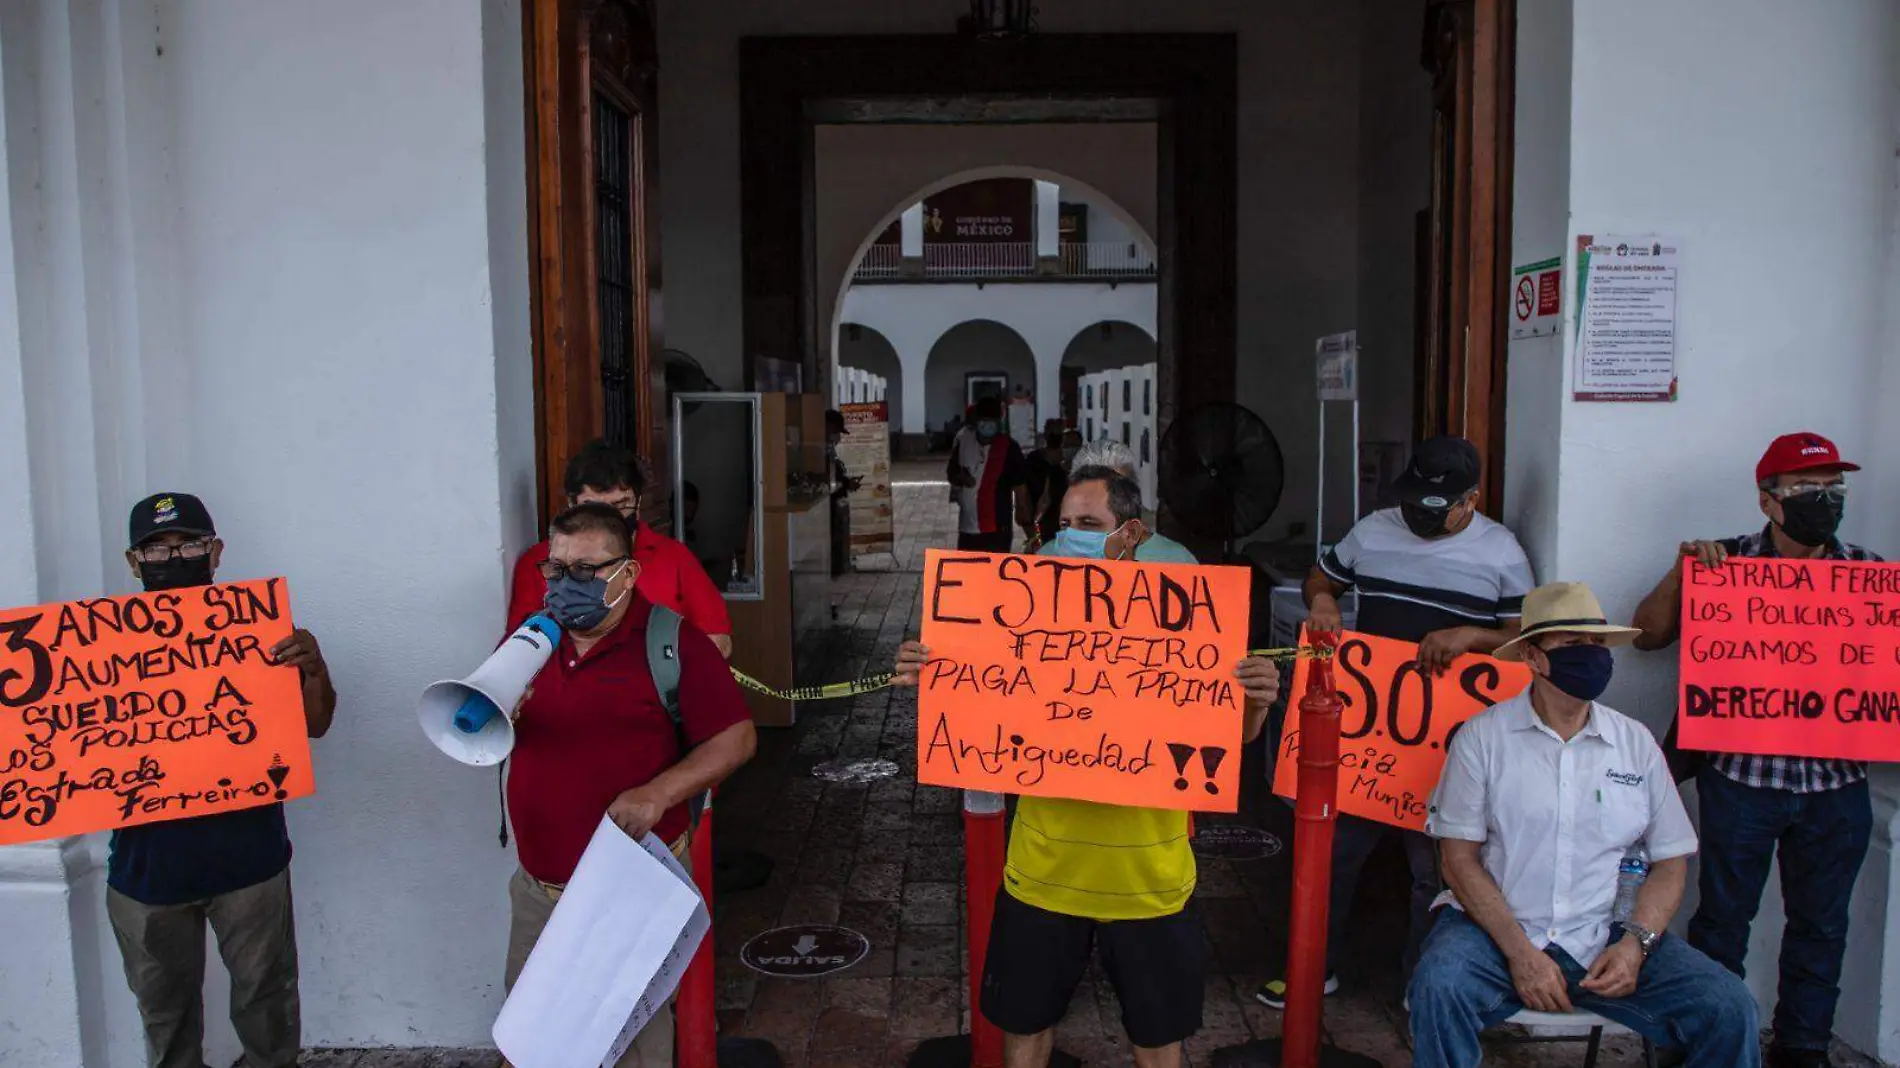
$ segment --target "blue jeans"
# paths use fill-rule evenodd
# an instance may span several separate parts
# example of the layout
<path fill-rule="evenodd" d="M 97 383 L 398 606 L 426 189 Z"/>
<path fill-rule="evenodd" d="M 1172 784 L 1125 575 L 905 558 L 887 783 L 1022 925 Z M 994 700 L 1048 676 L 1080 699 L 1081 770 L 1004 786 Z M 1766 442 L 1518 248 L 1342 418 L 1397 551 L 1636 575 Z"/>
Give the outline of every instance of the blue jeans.
<path fill-rule="evenodd" d="M 1592 1012 L 1633 1030 L 1656 1043 L 1686 1049 L 1686 1068 L 1759 1068 L 1761 1060 L 1755 1002 L 1741 980 L 1680 939 L 1666 936 L 1641 969 L 1637 991 L 1625 998 L 1605 999 L 1578 986 L 1588 971 L 1554 943 L 1544 951 L 1560 966 L 1568 984 L 1567 995 L 1575 1009 Z M 1415 1068 L 1471 1068 L 1481 1062 L 1480 1031 L 1502 1023 L 1524 1007 L 1515 989 L 1508 964 L 1492 938 L 1460 910 L 1444 908 L 1428 940 L 1409 989 Z"/>
<path fill-rule="evenodd" d="M 1747 786 L 1705 766 L 1697 776 L 1701 825 L 1700 904 L 1688 927 L 1689 942 L 1738 976 L 1743 975 L 1752 922 L 1758 912 L 1771 861 L 1779 850 L 1786 925 L 1780 956 L 1778 1001 L 1773 1022 L 1776 1044 L 1789 1049 L 1827 1049 L 1831 1038 L 1849 922 L 1849 907 L 1853 888 L 1868 847 L 1872 819 L 1869 788 L 1865 780 L 1840 789 L 1806 794 Z"/>

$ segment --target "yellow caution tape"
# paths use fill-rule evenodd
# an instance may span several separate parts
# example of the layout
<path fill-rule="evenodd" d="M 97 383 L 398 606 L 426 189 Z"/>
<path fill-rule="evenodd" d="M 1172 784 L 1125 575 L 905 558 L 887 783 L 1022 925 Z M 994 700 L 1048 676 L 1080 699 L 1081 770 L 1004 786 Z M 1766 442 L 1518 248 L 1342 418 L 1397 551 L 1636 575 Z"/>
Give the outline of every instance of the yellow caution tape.
<path fill-rule="evenodd" d="M 896 677 L 895 673 L 887 673 L 847 682 L 791 688 L 782 690 L 770 686 L 732 667 L 731 672 L 736 681 L 745 688 L 782 700 L 804 701 L 843 698 L 873 692 L 889 687 Z M 1323 651 L 1311 646 L 1251 650 L 1247 655 L 1282 661 L 1303 658 L 1326 658 L 1331 656 L 1331 650 Z"/>
<path fill-rule="evenodd" d="M 795 701 L 833 699 L 873 692 L 889 687 L 895 677 L 894 672 L 847 682 L 815 686 L 797 687 L 781 690 L 769 686 L 736 669 L 732 669 L 733 676 L 744 687 L 775 698 Z"/>

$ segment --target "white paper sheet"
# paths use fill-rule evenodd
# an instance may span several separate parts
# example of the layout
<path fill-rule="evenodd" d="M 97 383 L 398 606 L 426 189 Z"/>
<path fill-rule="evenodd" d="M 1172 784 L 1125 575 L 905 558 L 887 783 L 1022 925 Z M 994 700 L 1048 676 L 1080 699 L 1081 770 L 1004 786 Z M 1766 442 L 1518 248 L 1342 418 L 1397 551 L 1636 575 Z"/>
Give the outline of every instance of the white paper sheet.
<path fill-rule="evenodd" d="M 710 925 L 707 911 L 686 871 L 652 834 L 637 843 L 604 817 L 495 1023 L 492 1037 L 514 1068 L 611 1068 L 645 1025 L 665 1005 Z"/>

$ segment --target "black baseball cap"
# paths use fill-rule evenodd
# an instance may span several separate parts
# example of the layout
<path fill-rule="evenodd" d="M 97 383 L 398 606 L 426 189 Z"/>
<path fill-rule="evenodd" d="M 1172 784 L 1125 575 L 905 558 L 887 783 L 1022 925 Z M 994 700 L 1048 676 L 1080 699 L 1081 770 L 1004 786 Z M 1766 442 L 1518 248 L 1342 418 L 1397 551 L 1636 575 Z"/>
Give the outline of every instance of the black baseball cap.
<path fill-rule="evenodd" d="M 158 535 L 175 532 L 198 536 L 215 536 L 216 530 L 210 513 L 198 496 L 180 493 L 159 493 L 146 498 L 132 508 L 129 523 L 130 546 L 136 548 Z"/>
<path fill-rule="evenodd" d="M 1475 446 L 1466 439 L 1453 436 L 1439 436 L 1421 443 L 1414 450 L 1407 466 L 1396 481 L 1395 490 L 1403 501 L 1430 509 L 1449 509 L 1478 485 L 1482 465 Z"/>

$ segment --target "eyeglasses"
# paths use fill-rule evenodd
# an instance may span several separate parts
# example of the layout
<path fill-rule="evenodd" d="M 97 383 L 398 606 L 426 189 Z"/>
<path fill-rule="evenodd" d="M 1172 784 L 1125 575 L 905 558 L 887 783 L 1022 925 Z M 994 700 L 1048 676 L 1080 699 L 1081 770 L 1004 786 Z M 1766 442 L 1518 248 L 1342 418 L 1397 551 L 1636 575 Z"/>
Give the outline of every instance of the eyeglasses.
<path fill-rule="evenodd" d="M 1845 482 L 1823 484 L 1817 483 L 1808 483 L 1796 484 L 1769 491 L 1771 496 L 1777 500 L 1786 500 L 1792 497 L 1808 495 L 1816 495 L 1824 497 L 1834 503 L 1844 503 L 1848 495 L 1848 487 Z"/>
<path fill-rule="evenodd" d="M 156 544 L 140 546 L 132 550 L 133 556 L 141 562 L 154 563 L 164 563 L 175 559 L 192 560 L 201 559 L 211 554 L 215 539 L 206 538 L 175 545 Z"/>
<path fill-rule="evenodd" d="M 581 582 L 592 582 L 599 572 L 627 562 L 630 557 L 624 556 L 597 563 L 578 562 L 569 565 L 552 559 L 543 561 L 538 565 L 538 569 L 543 578 L 551 582 L 560 580 L 570 576 Z"/>

